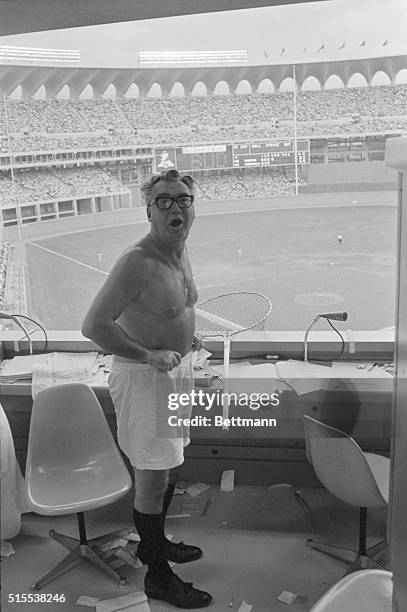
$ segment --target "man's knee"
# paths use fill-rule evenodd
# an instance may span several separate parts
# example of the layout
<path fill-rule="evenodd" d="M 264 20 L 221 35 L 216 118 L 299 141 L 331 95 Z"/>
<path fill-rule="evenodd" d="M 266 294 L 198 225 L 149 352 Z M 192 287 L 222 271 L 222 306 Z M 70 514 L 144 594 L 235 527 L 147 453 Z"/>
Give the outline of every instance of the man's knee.
<path fill-rule="evenodd" d="M 169 471 L 169 475 L 168 480 L 169 484 L 175 484 L 180 478 L 182 471 L 183 466 L 182 464 L 180 465 L 170 469 Z"/>
<path fill-rule="evenodd" d="M 160 512 L 161 510 L 163 497 L 168 484 L 168 470 L 139 470 L 135 468 L 135 506 L 154 508 L 156 510 L 149 510 Z"/>

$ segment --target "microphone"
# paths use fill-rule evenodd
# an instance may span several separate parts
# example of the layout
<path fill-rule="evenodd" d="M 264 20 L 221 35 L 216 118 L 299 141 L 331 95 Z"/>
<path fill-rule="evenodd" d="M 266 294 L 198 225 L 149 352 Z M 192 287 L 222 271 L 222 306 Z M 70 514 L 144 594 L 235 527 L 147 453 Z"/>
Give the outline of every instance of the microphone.
<path fill-rule="evenodd" d="M 12 315 L 9 314 L 1 310 L 0 311 L 0 319 L 11 319 L 13 318 Z"/>
<path fill-rule="evenodd" d="M 318 314 L 318 317 L 328 319 L 340 321 L 346 321 L 348 317 L 348 316 L 347 312 L 335 312 L 331 313 L 326 313 Z"/>

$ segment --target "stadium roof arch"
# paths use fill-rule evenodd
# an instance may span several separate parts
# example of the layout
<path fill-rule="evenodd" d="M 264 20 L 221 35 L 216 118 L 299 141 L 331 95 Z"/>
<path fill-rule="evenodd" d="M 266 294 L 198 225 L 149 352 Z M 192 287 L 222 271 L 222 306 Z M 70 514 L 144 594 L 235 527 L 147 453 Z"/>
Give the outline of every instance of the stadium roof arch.
<path fill-rule="evenodd" d="M 133 84 L 137 85 L 140 97 L 145 97 L 154 83 L 160 84 L 163 97 L 167 96 L 177 82 L 183 86 L 185 95 L 190 95 L 195 85 L 199 82 L 204 84 L 209 95 L 213 93 L 218 82 L 225 81 L 230 91 L 235 92 L 240 82 L 246 80 L 254 93 L 262 81 L 268 78 L 277 92 L 282 82 L 293 75 L 293 64 L 276 64 L 226 66 L 169 67 L 145 68 L 136 67 L 130 69 L 40 66 L 4 65 L 0 67 L 0 94 L 10 96 L 17 87 L 21 85 L 22 99 L 33 97 L 40 88 L 44 86 L 46 98 L 55 98 L 65 85 L 69 87 L 70 98 L 78 98 L 86 87 L 91 86 L 94 98 L 100 98 L 109 86 L 113 85 L 119 98 L 123 97 Z M 370 85 L 375 74 L 380 71 L 385 73 L 393 85 L 398 72 L 407 67 L 407 55 L 393 56 L 335 61 L 309 62 L 295 64 L 297 85 L 301 89 L 307 77 L 315 77 L 323 90 L 328 77 L 337 75 L 346 86 L 353 74 L 360 73 Z"/>

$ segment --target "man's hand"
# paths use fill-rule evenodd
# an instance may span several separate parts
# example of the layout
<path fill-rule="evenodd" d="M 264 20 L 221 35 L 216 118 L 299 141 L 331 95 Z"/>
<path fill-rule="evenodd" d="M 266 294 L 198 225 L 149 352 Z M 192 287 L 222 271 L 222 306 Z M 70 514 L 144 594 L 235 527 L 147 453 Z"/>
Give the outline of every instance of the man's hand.
<path fill-rule="evenodd" d="M 161 372 L 167 372 L 178 366 L 181 361 L 181 354 L 177 352 L 169 350 L 163 349 L 158 349 L 149 351 L 148 360 L 148 364 L 155 368 Z"/>
<path fill-rule="evenodd" d="M 201 337 L 195 334 L 192 343 L 192 351 L 199 351 L 203 346 L 203 342 Z"/>

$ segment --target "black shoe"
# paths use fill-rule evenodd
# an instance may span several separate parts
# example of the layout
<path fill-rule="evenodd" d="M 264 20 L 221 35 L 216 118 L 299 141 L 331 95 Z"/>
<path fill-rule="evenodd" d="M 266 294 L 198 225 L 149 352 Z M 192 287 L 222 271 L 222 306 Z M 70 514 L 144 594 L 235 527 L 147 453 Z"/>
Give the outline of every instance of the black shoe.
<path fill-rule="evenodd" d="M 166 539 L 163 546 L 163 554 L 165 559 L 180 564 L 190 562 L 198 559 L 202 557 L 202 550 L 198 547 L 184 544 L 182 541 L 178 543 L 174 543 Z M 140 544 L 137 551 L 137 555 L 143 564 L 146 564 L 148 561 L 141 548 Z"/>
<path fill-rule="evenodd" d="M 151 581 L 147 572 L 144 583 L 146 596 L 153 599 L 163 600 L 179 608 L 188 609 L 194 609 L 206 607 L 212 602 L 212 597 L 209 593 L 199 590 L 193 587 L 192 583 L 187 583 L 183 581 L 176 575 L 172 574 L 166 586 L 161 586 Z"/>
<path fill-rule="evenodd" d="M 202 557 L 202 550 L 198 547 L 184 544 L 183 541 L 176 543 L 165 539 L 164 548 L 164 554 L 166 559 L 173 562 L 180 564 L 190 562 L 198 559 Z"/>

